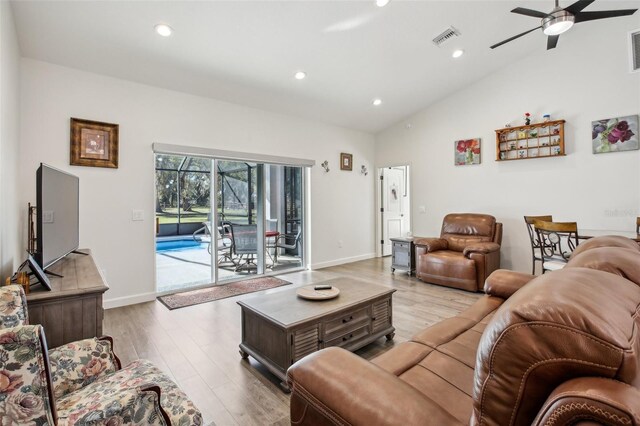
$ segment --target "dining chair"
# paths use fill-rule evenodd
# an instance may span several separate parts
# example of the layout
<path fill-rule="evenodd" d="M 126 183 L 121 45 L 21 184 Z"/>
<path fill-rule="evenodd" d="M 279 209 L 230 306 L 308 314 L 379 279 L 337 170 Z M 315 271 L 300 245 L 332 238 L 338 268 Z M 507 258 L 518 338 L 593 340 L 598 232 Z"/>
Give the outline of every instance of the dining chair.
<path fill-rule="evenodd" d="M 231 224 L 231 235 L 233 243 L 232 249 L 235 256 L 234 261 L 236 265 L 235 271 L 238 272 L 245 266 L 249 272 L 251 266 L 257 267 L 254 259 L 257 255 L 257 225 L 255 224 L 244 225 L 236 224 Z"/>
<path fill-rule="evenodd" d="M 527 228 L 528 233 L 530 238 L 530 242 L 532 251 L 532 274 L 535 275 L 535 271 L 536 261 L 542 262 L 542 248 L 537 233 L 534 228 L 534 223 L 536 220 L 540 221 L 553 222 L 552 215 L 543 215 L 541 216 L 524 216 L 524 218 Z"/>
<path fill-rule="evenodd" d="M 297 249 L 300 243 L 301 239 L 302 227 L 298 226 L 298 231 L 295 236 L 292 234 L 285 234 L 279 235 L 276 239 L 275 247 L 274 262 L 277 263 L 277 258 L 279 249 L 287 249 L 292 250 Z M 287 243 L 287 240 L 292 241 L 291 243 Z"/>
<path fill-rule="evenodd" d="M 578 230 L 576 222 L 558 222 L 542 221 L 538 220 L 533 223 L 540 242 L 540 247 L 542 255 L 542 273 L 562 269 L 568 261 L 573 251 L 578 246 Z"/>

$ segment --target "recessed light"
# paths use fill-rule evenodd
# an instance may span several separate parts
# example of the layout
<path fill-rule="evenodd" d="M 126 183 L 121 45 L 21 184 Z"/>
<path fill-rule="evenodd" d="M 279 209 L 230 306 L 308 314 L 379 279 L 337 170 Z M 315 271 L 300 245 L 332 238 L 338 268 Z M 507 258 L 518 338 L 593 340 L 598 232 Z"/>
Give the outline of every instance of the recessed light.
<path fill-rule="evenodd" d="M 455 50 L 452 54 L 453 59 L 454 58 L 458 58 L 462 56 L 464 54 L 464 50 L 458 49 L 459 50 Z"/>
<path fill-rule="evenodd" d="M 391 0 L 376 0 L 376 5 L 379 7 L 383 7 L 387 5 L 390 1 Z"/>
<path fill-rule="evenodd" d="M 375 106 L 380 106 L 382 104 L 382 100 L 378 98 L 377 98 L 373 100 L 372 104 Z"/>
<path fill-rule="evenodd" d="M 160 35 L 164 37 L 167 37 L 171 35 L 173 31 L 173 29 L 169 26 L 165 24 L 158 24 L 154 27 L 156 32 Z"/>
<path fill-rule="evenodd" d="M 301 80 L 306 78 L 306 73 L 303 71 L 298 71 L 294 74 L 294 78 L 298 80 Z"/>

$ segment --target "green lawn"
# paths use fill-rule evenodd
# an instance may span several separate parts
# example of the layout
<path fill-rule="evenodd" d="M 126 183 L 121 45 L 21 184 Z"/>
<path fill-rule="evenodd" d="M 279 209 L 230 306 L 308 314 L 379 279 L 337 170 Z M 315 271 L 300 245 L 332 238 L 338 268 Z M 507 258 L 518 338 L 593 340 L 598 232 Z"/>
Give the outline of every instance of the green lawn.
<path fill-rule="evenodd" d="M 211 210 L 207 207 L 194 207 L 190 212 L 181 211 L 181 223 L 200 223 L 208 220 L 208 215 Z M 156 213 L 156 217 L 159 217 L 159 224 L 175 224 L 178 220 L 178 208 L 165 208 L 162 213 Z M 225 210 L 225 219 L 235 223 L 246 223 L 247 218 L 246 215 L 246 211 L 238 210 Z"/>

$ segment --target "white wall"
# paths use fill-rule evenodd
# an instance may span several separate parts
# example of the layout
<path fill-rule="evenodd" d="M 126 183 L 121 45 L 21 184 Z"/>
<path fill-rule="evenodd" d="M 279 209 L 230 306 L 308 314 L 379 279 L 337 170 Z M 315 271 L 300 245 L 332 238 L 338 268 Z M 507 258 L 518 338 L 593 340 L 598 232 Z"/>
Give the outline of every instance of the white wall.
<path fill-rule="evenodd" d="M 5 277 L 11 274 L 24 258 L 19 239 L 19 215 L 22 211 L 17 189 L 18 185 L 19 139 L 19 78 L 20 56 L 12 11 L 9 3 L 1 0 L 0 5 L 0 277 L 3 283 Z"/>
<path fill-rule="evenodd" d="M 35 171 L 40 161 L 80 176 L 80 246 L 92 248 L 99 264 L 105 270 L 110 289 L 105 297 L 108 306 L 147 300 L 154 295 L 154 159 L 150 145 L 155 142 L 187 145 L 313 159 L 319 163 L 329 159 L 332 171 L 327 174 L 318 165 L 311 170 L 311 213 L 312 265 L 320 266 L 373 256 L 374 249 L 373 175 L 365 177 L 358 172 L 340 172 L 338 165 L 340 151 L 354 153 L 354 171 L 362 164 L 371 165 L 375 156 L 373 135 L 323 124 L 121 80 L 23 58 L 21 93 L 21 163 L 20 190 L 23 204 L 35 198 Z M 118 170 L 69 166 L 69 117 L 74 117 L 120 124 L 120 157 Z M 131 222 L 131 209 L 144 209 L 145 222 Z M 337 239 L 344 240 L 343 248 L 338 248 Z"/>
<path fill-rule="evenodd" d="M 530 272 L 530 248 L 523 215 L 553 214 L 555 221 L 578 221 L 579 228 L 634 231 L 636 216 L 640 215 L 640 151 L 592 155 L 590 121 L 640 113 L 640 73 L 629 74 L 627 31 L 640 27 L 640 20 L 633 17 L 579 25 L 561 37 L 557 50 L 544 51 L 542 34 L 529 35 L 540 38 L 541 48 L 539 52 L 496 73 L 437 103 L 377 135 L 376 140 L 376 165 L 409 163 L 412 167 L 413 191 L 413 231 L 415 236 L 438 236 L 443 216 L 450 212 L 481 212 L 495 215 L 504 225 L 502 267 Z M 566 157 L 495 163 L 495 130 L 507 124 L 522 125 L 524 112 L 530 112 L 537 121 L 547 112 L 555 119 L 566 119 Z M 482 137 L 482 165 L 454 167 L 454 140 Z M 420 206 L 426 206 L 426 214 L 417 213 Z M 465 66 L 463 57 L 459 66 Z"/>

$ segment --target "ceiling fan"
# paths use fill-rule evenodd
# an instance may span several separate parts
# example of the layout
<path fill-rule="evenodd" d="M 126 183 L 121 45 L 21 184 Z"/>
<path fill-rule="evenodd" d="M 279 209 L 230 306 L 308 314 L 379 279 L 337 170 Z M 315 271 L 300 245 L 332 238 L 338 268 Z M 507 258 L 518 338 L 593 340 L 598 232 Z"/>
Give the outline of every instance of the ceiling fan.
<path fill-rule="evenodd" d="M 547 41 L 547 50 L 555 48 L 557 44 L 560 35 L 571 28 L 575 22 L 575 24 L 583 22 L 601 19 L 632 15 L 639 9 L 630 9 L 599 11 L 592 11 L 582 12 L 585 8 L 596 0 L 579 0 L 566 8 L 560 8 L 558 0 L 555 0 L 555 7 L 551 12 L 547 13 L 525 8 L 517 7 L 510 12 L 542 19 L 541 25 L 505 40 L 492 46 L 491 49 L 493 49 L 527 34 L 541 28 L 544 34 L 548 36 Z"/>

